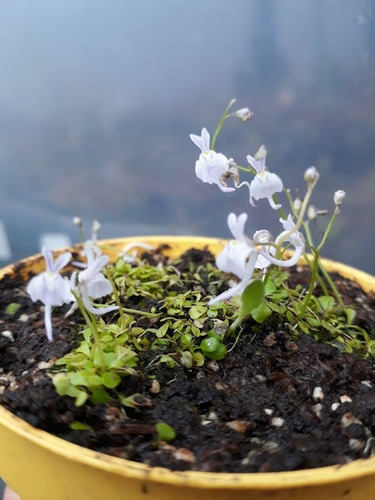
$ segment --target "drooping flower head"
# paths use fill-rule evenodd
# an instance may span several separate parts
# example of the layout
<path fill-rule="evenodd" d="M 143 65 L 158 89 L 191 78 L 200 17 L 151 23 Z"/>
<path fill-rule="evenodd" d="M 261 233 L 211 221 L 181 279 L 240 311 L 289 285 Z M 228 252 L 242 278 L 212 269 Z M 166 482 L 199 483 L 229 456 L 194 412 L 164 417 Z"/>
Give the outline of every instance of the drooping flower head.
<path fill-rule="evenodd" d="M 202 181 L 209 184 L 215 184 L 224 192 L 232 192 L 236 188 L 227 186 L 227 178 L 233 178 L 234 182 L 238 184 L 238 170 L 233 161 L 228 159 L 227 157 L 210 149 L 210 135 L 206 128 L 203 128 L 200 136 L 190 134 L 190 137 L 193 142 L 201 151 L 199 158 L 196 162 L 195 167 L 196 176 Z"/>
<path fill-rule="evenodd" d="M 250 198 L 250 204 L 255 207 L 254 200 L 267 199 L 271 207 L 276 210 L 280 208 L 281 204 L 276 204 L 272 198 L 274 194 L 283 190 L 283 184 L 281 180 L 277 175 L 266 170 L 266 166 L 265 164 L 267 152 L 263 144 L 253 158 L 249 154 L 246 159 L 256 172 L 254 178 L 250 183 L 244 182 L 240 185 L 246 184 L 249 188 Z"/>
<path fill-rule="evenodd" d="M 221 271 L 233 274 L 239 278 L 240 282 L 233 287 L 222 293 L 209 301 L 209 305 L 222 301 L 241 294 L 251 281 L 258 255 L 254 242 L 244 234 L 244 227 L 247 220 L 247 213 L 242 213 L 237 217 L 234 213 L 230 213 L 228 217 L 228 226 L 235 239 L 229 242 L 218 256 L 216 260 L 216 265 Z"/>
<path fill-rule="evenodd" d="M 32 278 L 28 284 L 27 288 L 27 292 L 30 296 L 33 302 L 40 300 L 45 306 L 45 320 L 46 334 L 49 341 L 53 340 L 52 329 L 52 323 L 51 314 L 53 306 L 61 306 L 65 303 L 73 302 L 74 298 L 71 291 L 70 281 L 60 275 L 60 271 L 67 265 L 71 258 L 71 253 L 67 252 L 59 256 L 54 263 L 52 251 L 43 246 L 42 253 L 46 262 L 46 269 L 47 270 Z"/>

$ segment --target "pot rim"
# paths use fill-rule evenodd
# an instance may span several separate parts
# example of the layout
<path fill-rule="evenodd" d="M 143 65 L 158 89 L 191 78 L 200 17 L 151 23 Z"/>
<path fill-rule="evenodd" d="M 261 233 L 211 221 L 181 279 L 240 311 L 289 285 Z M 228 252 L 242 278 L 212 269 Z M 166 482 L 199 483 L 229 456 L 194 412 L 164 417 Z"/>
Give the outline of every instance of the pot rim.
<path fill-rule="evenodd" d="M 171 484 L 188 486 L 192 484 L 203 489 L 213 488 L 262 489 L 266 487 L 270 490 L 283 489 L 308 485 L 333 484 L 345 480 L 356 479 L 375 474 L 375 457 L 355 460 L 347 464 L 330 466 L 294 471 L 259 473 L 215 473 L 195 471 L 172 471 L 166 468 L 149 466 L 144 464 L 100 453 L 67 441 L 32 426 L 9 411 L 0 406 L 0 423 L 20 436 L 54 453 L 72 461 L 102 469 L 134 479 L 145 480 Z M 205 244 L 209 247 L 224 246 L 227 240 L 216 238 L 189 236 L 138 236 L 102 240 L 98 241 L 113 258 L 121 246 L 130 243 L 143 242 L 157 245 L 166 240 L 171 243 L 184 245 L 188 243 L 192 246 Z M 327 259 L 321 259 L 328 271 L 337 271 L 345 277 L 356 280 L 366 292 L 375 291 L 375 278 L 369 274 L 352 267 Z M 36 254 L 0 270 L 0 279 L 7 274 L 13 274 L 23 267 L 25 263 L 30 263 L 40 264 L 44 268 L 44 261 L 41 254 Z M 79 245 L 60 249 L 55 252 L 61 253 L 70 249 L 79 250 L 82 246 Z"/>

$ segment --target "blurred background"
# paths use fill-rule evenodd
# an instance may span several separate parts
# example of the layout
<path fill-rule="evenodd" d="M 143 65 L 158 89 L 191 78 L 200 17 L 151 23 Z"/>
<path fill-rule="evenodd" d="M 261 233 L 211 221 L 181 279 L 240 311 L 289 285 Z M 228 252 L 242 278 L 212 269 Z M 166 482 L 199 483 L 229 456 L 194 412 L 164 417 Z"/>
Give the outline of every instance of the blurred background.
<path fill-rule="evenodd" d="M 269 228 L 276 236 L 280 230 L 278 218 L 263 199 L 255 210 L 249 205 L 247 188 L 232 194 L 222 194 L 217 187 L 199 182 L 193 169 L 200 152 L 189 139 L 189 133 L 199 134 L 204 125 L 213 133 L 224 109 L 232 97 L 237 97 L 236 109 L 248 106 L 255 114 L 250 123 L 228 120 L 215 148 L 241 165 L 265 143 L 268 151 L 267 166 L 282 178 L 285 186 L 303 193 L 303 172 L 314 164 L 322 174 L 313 199 L 316 208 L 333 210 L 333 192 L 342 188 L 348 193 L 324 255 L 375 273 L 375 194 L 375 0 L 194 0 L 184 1 L 166 0 L 0 0 L 0 264 L 13 261 L 38 251 L 42 242 L 57 245 L 77 241 L 78 231 L 72 223 L 73 215 L 83 218 L 88 238 L 94 218 L 103 223 L 99 237 L 153 234 L 188 234 L 230 237 L 226 222 L 228 211 L 249 212 L 247 231 L 250 236 L 256 229 Z M 323 216 L 317 223 L 317 236 L 329 219 Z"/>

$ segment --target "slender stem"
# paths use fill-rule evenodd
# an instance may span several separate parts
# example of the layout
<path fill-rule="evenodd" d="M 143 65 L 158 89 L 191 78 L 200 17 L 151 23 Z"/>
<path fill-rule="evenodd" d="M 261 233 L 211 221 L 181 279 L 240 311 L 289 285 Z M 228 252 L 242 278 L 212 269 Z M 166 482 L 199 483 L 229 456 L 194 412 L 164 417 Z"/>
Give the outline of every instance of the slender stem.
<path fill-rule="evenodd" d="M 322 239 L 320 243 L 317 248 L 318 251 L 320 251 L 323 247 L 326 242 L 328 236 L 332 228 L 334 222 L 338 214 L 339 213 L 335 211 L 332 216 L 326 229 Z"/>
<path fill-rule="evenodd" d="M 328 291 L 326 286 L 324 282 L 321 277 L 317 273 L 317 279 L 323 291 L 324 295 L 328 296 Z M 303 256 L 307 264 L 311 271 L 313 269 L 313 265 L 310 260 L 307 254 L 305 253 Z M 319 260 L 319 268 L 321 268 L 321 264 Z"/>
<path fill-rule="evenodd" d="M 251 169 L 249 168 L 244 167 L 237 165 L 237 168 L 242 171 L 249 173 L 253 173 Z"/>
<path fill-rule="evenodd" d="M 105 366 L 104 352 L 101 345 L 95 316 L 87 311 L 84 305 L 82 299 L 78 295 L 73 292 L 73 294 L 75 297 L 78 305 L 86 322 L 90 329 L 94 340 L 94 348 L 98 349 L 101 364 L 101 368 L 104 372 Z M 92 356 L 94 356 L 94 351 L 93 349 Z"/>
<path fill-rule="evenodd" d="M 214 150 L 215 145 L 218 135 L 220 132 L 222 128 L 227 117 L 228 112 L 233 105 L 234 105 L 235 101 L 232 100 L 227 107 L 224 112 L 217 127 L 211 142 L 210 149 L 213 150 Z"/>
<path fill-rule="evenodd" d="M 321 262 L 319 260 L 319 268 L 325 279 L 332 291 L 338 303 L 342 306 L 344 306 L 344 303 L 340 294 L 334 284 L 331 278 Z"/>
<path fill-rule="evenodd" d="M 310 283 L 308 291 L 304 299 L 301 310 L 298 316 L 299 319 L 305 313 L 306 309 L 314 290 L 317 273 L 319 262 L 319 254 L 320 253 L 315 250 L 314 251 L 314 260 L 311 275 Z"/>
<path fill-rule="evenodd" d="M 111 274 L 107 268 L 105 275 L 106 274 L 107 279 L 111 282 L 113 293 L 115 300 L 116 304 L 118 308 L 122 323 L 124 329 L 126 329 L 127 324 L 127 320 L 124 313 L 119 295 L 119 294 L 114 281 Z"/>
<path fill-rule="evenodd" d="M 147 312 L 140 310 L 131 309 L 127 308 L 122 308 L 122 309 L 125 313 L 132 314 L 137 314 L 146 317 L 156 318 L 161 316 L 161 313 L 155 313 Z"/>

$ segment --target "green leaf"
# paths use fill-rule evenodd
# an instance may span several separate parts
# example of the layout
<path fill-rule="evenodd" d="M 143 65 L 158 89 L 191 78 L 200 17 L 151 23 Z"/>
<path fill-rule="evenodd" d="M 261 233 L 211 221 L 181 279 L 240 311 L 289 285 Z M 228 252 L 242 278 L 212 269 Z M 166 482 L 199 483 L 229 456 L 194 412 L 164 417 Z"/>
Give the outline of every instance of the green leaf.
<path fill-rule="evenodd" d="M 97 389 L 92 392 L 92 399 L 94 404 L 106 403 L 111 399 L 108 393 L 103 389 Z"/>
<path fill-rule="evenodd" d="M 158 440 L 160 441 L 169 442 L 176 438 L 176 433 L 174 429 L 169 425 L 165 423 L 160 422 L 155 425 L 158 436 Z"/>
<path fill-rule="evenodd" d="M 271 309 L 269 308 L 267 304 L 263 302 L 257 308 L 252 311 L 252 317 L 255 321 L 259 323 L 263 323 L 269 318 L 272 313 Z"/>
<path fill-rule="evenodd" d="M 76 421 L 74 422 L 72 422 L 69 427 L 73 430 L 90 430 L 91 428 L 90 426 L 82 422 Z"/>
<path fill-rule="evenodd" d="M 16 303 L 12 302 L 14 303 L 10 303 L 6 308 L 6 313 L 12 315 L 16 314 L 20 307 L 20 304 Z"/>
<path fill-rule="evenodd" d="M 197 305 L 198 306 L 193 306 L 189 311 L 189 315 L 191 319 L 195 320 L 202 316 L 202 315 L 206 313 L 206 307 Z"/>
<path fill-rule="evenodd" d="M 344 310 L 346 315 L 348 324 L 351 325 L 352 325 L 354 320 L 356 316 L 356 312 L 354 309 L 350 308 L 345 308 Z"/>
<path fill-rule="evenodd" d="M 309 316 L 306 318 L 306 322 L 311 326 L 317 327 L 321 326 L 321 321 L 320 321 L 313 317 Z"/>
<path fill-rule="evenodd" d="M 118 386 L 121 381 L 121 379 L 119 375 L 115 373 L 111 372 L 105 372 L 101 377 L 103 385 L 108 388 L 112 389 Z"/>
<path fill-rule="evenodd" d="M 204 364 L 204 357 L 202 353 L 196 352 L 193 356 L 193 361 L 196 366 L 203 366 Z"/>
<path fill-rule="evenodd" d="M 211 336 L 211 337 L 206 338 L 201 342 L 200 346 L 204 354 L 214 352 L 218 347 L 220 342 L 219 341 L 217 337 L 215 337 Z"/>
<path fill-rule="evenodd" d="M 299 322 L 298 320 L 298 325 L 300 329 L 301 329 L 303 333 L 308 334 L 310 333 L 310 331 L 308 327 L 305 322 L 304 323 L 301 319 Z"/>
<path fill-rule="evenodd" d="M 86 402 L 88 398 L 88 394 L 85 392 L 81 390 L 80 390 L 77 395 L 75 401 L 75 405 L 79 407 L 80 406 L 82 406 Z"/>
<path fill-rule="evenodd" d="M 259 307 L 264 297 L 264 286 L 262 280 L 255 280 L 247 286 L 243 293 L 241 297 L 241 306 L 239 316 L 242 319 L 246 317 L 252 313 L 257 307 Z"/>
<path fill-rule="evenodd" d="M 215 360 L 219 360 L 224 359 L 227 354 L 227 350 L 226 346 L 222 343 L 219 343 L 218 347 L 217 348 L 214 352 L 204 352 L 205 355 L 210 359 Z"/>
<path fill-rule="evenodd" d="M 322 296 L 318 298 L 318 301 L 321 307 L 325 312 L 330 311 L 333 307 L 335 302 L 333 297 L 329 296 Z"/>

